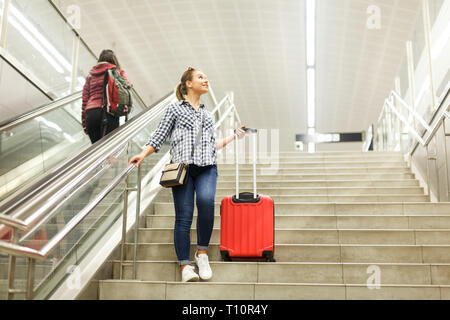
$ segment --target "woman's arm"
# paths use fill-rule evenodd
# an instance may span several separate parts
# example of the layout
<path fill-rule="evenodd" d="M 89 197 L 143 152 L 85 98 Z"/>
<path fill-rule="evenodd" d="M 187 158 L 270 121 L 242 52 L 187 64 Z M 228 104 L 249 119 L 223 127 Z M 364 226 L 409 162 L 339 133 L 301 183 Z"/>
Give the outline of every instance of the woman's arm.
<path fill-rule="evenodd" d="M 90 76 L 88 76 L 85 81 L 82 94 L 82 127 L 85 134 L 87 134 L 86 123 L 86 107 L 89 99 L 90 93 Z"/>
<path fill-rule="evenodd" d="M 153 153 L 158 152 L 168 136 L 171 132 L 176 120 L 176 117 L 170 104 L 166 109 L 162 119 L 160 122 L 156 131 L 143 149 L 141 153 L 131 158 L 129 165 L 133 163 L 138 167 L 145 158 L 149 156 Z"/>
<path fill-rule="evenodd" d="M 149 145 L 145 146 L 141 153 L 131 158 L 130 162 L 129 160 L 129 165 L 133 164 L 134 162 L 135 166 L 139 167 L 141 163 L 144 159 L 152 154 L 156 151 L 154 147 Z"/>
<path fill-rule="evenodd" d="M 231 142 L 234 140 L 235 140 L 235 135 L 231 135 L 227 137 L 218 141 L 217 142 L 216 147 L 217 145 L 217 150 L 219 150 L 225 147 Z M 236 130 L 240 140 L 241 139 L 246 135 L 246 132 L 241 129 L 245 127 L 246 126 L 242 126 Z"/>

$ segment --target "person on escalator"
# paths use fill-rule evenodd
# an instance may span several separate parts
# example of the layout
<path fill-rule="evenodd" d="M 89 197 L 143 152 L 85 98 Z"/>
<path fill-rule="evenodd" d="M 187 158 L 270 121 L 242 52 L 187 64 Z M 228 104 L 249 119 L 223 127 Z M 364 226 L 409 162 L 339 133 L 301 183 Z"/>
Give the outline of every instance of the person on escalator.
<path fill-rule="evenodd" d="M 208 280 L 212 278 L 212 274 L 207 253 L 214 223 L 215 198 L 217 179 L 217 151 L 223 148 L 236 138 L 234 134 L 216 142 L 214 134 L 214 121 L 211 114 L 200 101 L 201 96 L 209 91 L 209 83 L 205 74 L 198 70 L 190 68 L 182 74 L 181 80 L 175 90 L 176 96 L 179 101 L 168 105 L 160 122 L 157 129 L 140 154 L 132 157 L 129 163 L 139 167 L 145 158 L 158 151 L 169 136 L 171 140 L 170 154 L 172 155 L 172 163 L 182 163 L 189 164 L 187 176 L 183 185 L 172 187 L 175 211 L 174 241 L 175 251 L 181 267 L 181 278 L 183 282 L 199 281 L 199 279 Z M 199 271 L 198 275 L 191 263 L 190 256 L 191 244 L 190 233 L 195 203 L 197 207 L 197 251 L 193 255 Z M 239 139 L 243 139 L 246 134 L 242 127 L 236 130 Z M 198 144 L 194 143 L 199 132 Z"/>
<path fill-rule="evenodd" d="M 98 62 L 91 70 L 87 78 L 83 89 L 82 100 L 82 124 L 84 132 L 89 135 L 90 140 L 93 144 L 102 138 L 104 134 L 103 120 L 106 115 L 107 124 L 106 133 L 107 134 L 119 127 L 119 118 L 111 115 L 104 110 L 103 106 L 104 84 L 105 74 L 108 69 L 117 68 L 121 76 L 129 83 L 125 73 L 120 67 L 117 57 L 112 50 L 106 49 L 101 52 Z"/>

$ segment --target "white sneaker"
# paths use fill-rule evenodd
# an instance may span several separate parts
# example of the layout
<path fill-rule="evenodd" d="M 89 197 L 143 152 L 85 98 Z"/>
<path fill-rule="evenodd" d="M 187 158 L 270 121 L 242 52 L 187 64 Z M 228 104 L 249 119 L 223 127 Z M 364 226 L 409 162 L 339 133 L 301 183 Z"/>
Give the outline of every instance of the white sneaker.
<path fill-rule="evenodd" d="M 199 280 L 199 275 L 194 271 L 194 267 L 190 265 L 188 265 L 182 269 L 182 282 L 194 282 Z"/>
<path fill-rule="evenodd" d="M 199 269 L 199 274 L 201 279 L 206 280 L 208 280 L 212 278 L 212 271 L 209 264 L 209 259 L 207 255 L 208 254 L 201 254 L 197 256 L 197 252 L 196 252 L 194 257 L 197 265 Z"/>

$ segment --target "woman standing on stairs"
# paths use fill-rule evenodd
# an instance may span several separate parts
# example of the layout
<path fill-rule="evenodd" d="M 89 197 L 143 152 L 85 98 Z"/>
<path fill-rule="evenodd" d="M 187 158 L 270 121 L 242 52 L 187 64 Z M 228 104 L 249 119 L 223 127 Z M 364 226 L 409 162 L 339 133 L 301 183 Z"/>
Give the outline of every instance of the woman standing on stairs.
<path fill-rule="evenodd" d="M 170 152 L 173 163 L 183 162 L 189 164 L 188 175 L 184 185 L 172 188 L 175 210 L 174 244 L 177 257 L 180 263 L 183 282 L 198 281 L 199 277 L 204 280 L 212 279 L 212 271 L 210 267 L 207 252 L 214 224 L 214 210 L 217 176 L 217 151 L 224 147 L 236 138 L 232 135 L 217 142 L 214 135 L 214 121 L 211 115 L 200 102 L 200 97 L 209 91 L 209 83 L 205 74 L 198 70 L 189 67 L 183 74 L 180 81 L 175 90 L 176 95 L 179 102 L 170 104 L 166 108 L 162 119 L 156 131 L 140 154 L 131 158 L 130 163 L 139 166 L 144 159 L 153 153 L 158 152 L 169 135 L 171 136 L 171 145 Z M 190 265 L 190 251 L 191 247 L 190 232 L 193 218 L 195 193 L 198 214 L 197 223 L 197 249 L 194 258 L 199 270 L 199 274 L 196 273 L 194 267 Z M 197 132 L 201 127 L 202 131 L 199 145 L 195 147 L 194 155 L 192 160 L 191 154 Z M 247 134 L 242 130 L 243 126 L 236 131 L 240 140 Z"/>

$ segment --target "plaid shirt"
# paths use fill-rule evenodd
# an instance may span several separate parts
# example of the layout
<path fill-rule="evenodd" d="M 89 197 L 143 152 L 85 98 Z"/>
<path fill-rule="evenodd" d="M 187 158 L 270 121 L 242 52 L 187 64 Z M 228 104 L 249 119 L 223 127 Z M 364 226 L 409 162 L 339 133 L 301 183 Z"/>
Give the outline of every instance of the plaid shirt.
<path fill-rule="evenodd" d="M 202 104 L 197 112 L 187 101 L 181 101 L 175 103 L 169 104 L 166 108 L 163 116 L 156 131 L 146 145 L 153 146 L 157 153 L 170 134 L 171 146 L 170 151 L 173 163 L 181 162 L 200 166 L 217 165 L 217 148 L 215 139 L 214 122 L 212 117 Z M 203 129 L 199 145 L 196 146 L 193 159 L 191 155 L 195 140 L 202 121 L 202 113 L 204 118 Z"/>

